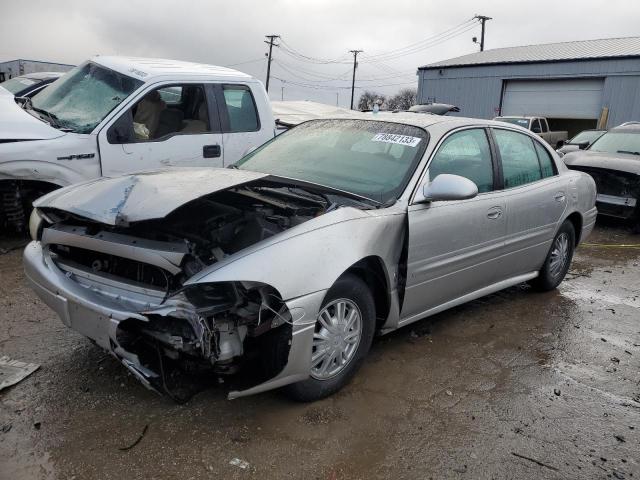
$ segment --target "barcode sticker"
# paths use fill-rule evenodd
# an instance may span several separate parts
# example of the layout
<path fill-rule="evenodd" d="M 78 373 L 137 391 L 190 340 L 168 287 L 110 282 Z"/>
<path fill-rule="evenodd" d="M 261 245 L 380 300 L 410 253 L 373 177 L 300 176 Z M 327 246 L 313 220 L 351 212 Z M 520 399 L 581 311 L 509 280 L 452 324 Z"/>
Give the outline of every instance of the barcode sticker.
<path fill-rule="evenodd" d="M 380 142 L 397 144 L 411 147 L 415 147 L 421 142 L 421 138 L 417 137 L 401 135 L 384 133 L 378 133 L 373 137 L 372 141 L 376 142 Z"/>

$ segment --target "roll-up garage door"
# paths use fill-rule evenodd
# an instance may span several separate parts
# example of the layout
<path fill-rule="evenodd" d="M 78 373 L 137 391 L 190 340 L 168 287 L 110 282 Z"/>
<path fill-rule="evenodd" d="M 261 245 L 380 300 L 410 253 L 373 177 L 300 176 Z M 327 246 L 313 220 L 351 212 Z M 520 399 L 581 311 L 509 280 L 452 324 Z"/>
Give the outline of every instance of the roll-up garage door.
<path fill-rule="evenodd" d="M 508 81 L 504 90 L 502 105 L 502 115 L 536 115 L 551 118 L 594 119 L 599 117 L 602 106 L 603 79 L 573 79 L 569 80 Z"/>

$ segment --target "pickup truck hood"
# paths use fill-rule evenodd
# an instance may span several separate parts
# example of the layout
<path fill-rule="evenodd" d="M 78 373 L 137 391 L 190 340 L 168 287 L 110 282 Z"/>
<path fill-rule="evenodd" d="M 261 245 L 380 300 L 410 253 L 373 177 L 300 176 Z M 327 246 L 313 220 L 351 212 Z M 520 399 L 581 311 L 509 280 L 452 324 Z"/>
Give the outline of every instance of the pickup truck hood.
<path fill-rule="evenodd" d="M 15 101 L 13 95 L 1 93 L 0 96 L 0 141 L 12 140 L 16 141 L 52 139 L 64 135 L 64 132 L 59 131 L 33 116 L 19 106 Z M 1 87 L 0 90 L 7 91 Z"/>
<path fill-rule="evenodd" d="M 179 207 L 200 197 L 260 179 L 268 176 L 267 174 L 235 169 L 205 168 L 175 168 L 110 178 L 106 177 L 100 179 L 55 190 L 34 202 L 35 207 L 57 209 L 108 225 L 125 225 L 132 222 L 163 218 Z"/>
<path fill-rule="evenodd" d="M 629 154 L 612 154 L 586 150 L 580 150 L 568 153 L 562 158 L 568 168 L 577 167 L 575 168 L 586 167 L 613 170 L 640 175 L 640 156 Z"/>

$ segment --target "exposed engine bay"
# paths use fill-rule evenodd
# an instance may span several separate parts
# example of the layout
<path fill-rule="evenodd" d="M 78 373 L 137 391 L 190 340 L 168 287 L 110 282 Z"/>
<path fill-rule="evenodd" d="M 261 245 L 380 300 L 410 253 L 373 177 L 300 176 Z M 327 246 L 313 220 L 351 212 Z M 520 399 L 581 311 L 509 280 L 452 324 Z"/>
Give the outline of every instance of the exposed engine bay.
<path fill-rule="evenodd" d="M 143 317 L 122 320 L 117 327 L 117 345 L 111 345 L 113 351 L 147 385 L 181 402 L 220 376 L 250 370 L 250 384 L 259 383 L 277 374 L 286 364 L 292 336 L 291 316 L 278 292 L 271 286 L 254 282 L 233 282 L 200 284 L 185 286 L 186 281 L 205 268 L 251 246 L 320 215 L 335 207 L 324 195 L 296 188 L 269 185 L 264 182 L 259 186 L 243 186 L 211 194 L 184 205 L 164 218 L 114 226 L 98 223 L 73 214 L 53 209 L 41 209 L 48 222 L 41 235 L 52 260 L 68 277 L 96 294 L 115 300 Z"/>

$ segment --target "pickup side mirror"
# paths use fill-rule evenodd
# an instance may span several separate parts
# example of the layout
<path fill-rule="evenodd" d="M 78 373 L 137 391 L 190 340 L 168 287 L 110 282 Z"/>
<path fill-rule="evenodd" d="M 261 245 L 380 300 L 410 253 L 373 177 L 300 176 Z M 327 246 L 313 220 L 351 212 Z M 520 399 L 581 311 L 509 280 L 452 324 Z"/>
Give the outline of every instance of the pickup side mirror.
<path fill-rule="evenodd" d="M 590 146 L 590 142 L 586 141 L 577 143 L 576 144 L 580 150 L 584 150 L 588 148 Z"/>
<path fill-rule="evenodd" d="M 433 181 L 426 183 L 423 187 L 423 198 L 419 200 L 422 202 L 461 200 L 473 198 L 478 194 L 478 187 L 473 181 L 461 176 L 450 174 L 438 174 Z"/>
<path fill-rule="evenodd" d="M 533 126 L 531 130 L 534 133 L 539 134 L 543 132 L 539 126 Z"/>
<path fill-rule="evenodd" d="M 557 150 L 558 149 L 561 148 L 568 143 L 567 142 L 566 140 L 559 140 L 556 145 Z"/>

